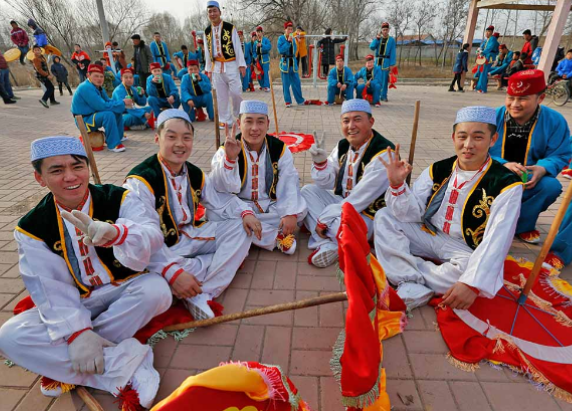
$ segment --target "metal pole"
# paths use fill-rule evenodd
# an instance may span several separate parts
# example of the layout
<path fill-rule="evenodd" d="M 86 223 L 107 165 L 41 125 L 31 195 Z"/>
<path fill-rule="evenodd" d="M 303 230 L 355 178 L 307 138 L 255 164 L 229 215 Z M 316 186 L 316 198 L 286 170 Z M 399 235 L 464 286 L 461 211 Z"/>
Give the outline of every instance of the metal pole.
<path fill-rule="evenodd" d="M 104 10 L 103 4 L 103 0 L 96 0 L 98 12 L 102 34 L 103 39 L 104 49 L 105 51 L 105 44 L 110 41 L 109 32 Z M 107 51 L 111 67 L 114 74 L 116 74 L 116 69 L 113 63 L 113 59 L 112 50 Z"/>
<path fill-rule="evenodd" d="M 346 38 L 346 46 L 344 49 L 344 65 L 347 67 L 349 63 L 349 51 L 350 39 L 349 34 Z"/>
<path fill-rule="evenodd" d="M 313 69 L 313 88 L 317 88 L 317 79 L 318 71 L 316 71 L 320 69 L 318 66 L 319 56 L 318 57 L 319 50 L 317 47 L 317 40 L 314 40 L 314 44 Z"/>

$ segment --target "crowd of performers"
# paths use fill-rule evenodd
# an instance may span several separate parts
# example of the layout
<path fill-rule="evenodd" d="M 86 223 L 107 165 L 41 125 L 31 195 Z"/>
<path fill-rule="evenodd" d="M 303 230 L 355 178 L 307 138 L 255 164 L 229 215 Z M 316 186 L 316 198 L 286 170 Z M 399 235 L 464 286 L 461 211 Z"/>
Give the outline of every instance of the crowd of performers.
<path fill-rule="evenodd" d="M 465 310 L 478 298 L 492 298 L 502 286 L 503 265 L 515 234 L 524 241 L 537 244 L 541 237 L 535 226 L 540 214 L 556 201 L 562 188 L 556 177 L 572 157 L 569 128 L 563 116 L 542 104 L 547 83 L 539 70 L 522 71 L 510 78 L 504 107 L 471 106 L 459 110 L 453 123 L 452 146 L 456 155 L 431 164 L 410 186 L 405 182 L 413 167 L 400 158 L 400 148 L 376 131 L 372 105 L 364 99 L 347 99 L 340 107 L 341 138 L 329 153 L 322 138 L 310 148 L 313 183 L 300 187 L 300 178 L 290 151 L 284 142 L 269 135 L 268 105 L 260 100 L 241 100 L 241 76 L 245 70 L 237 30 L 229 23 L 221 21 L 218 3 L 209 0 L 208 13 L 213 24 L 206 29 L 205 69 L 211 74 L 217 91 L 232 101 L 232 111 L 221 109 L 223 121 L 237 125 L 226 129 L 225 143 L 212 157 L 210 174 L 189 162 L 195 135 L 192 104 L 199 107 L 197 84 L 205 96 L 211 86 L 196 60 L 187 60 L 188 72 L 181 77 L 191 87 L 180 97 L 171 76 L 165 73 L 161 62 L 150 62 L 151 72 L 145 82 L 148 98 L 133 86 L 135 70 L 122 69 L 122 83 L 109 99 L 103 90 L 104 68 L 96 64 L 88 65 L 87 78 L 74 95 L 72 111 L 83 116 L 90 127 L 118 128 L 109 145 L 119 144 L 126 113 L 142 124 L 157 108 L 155 126 L 156 152 L 126 174 L 123 186 L 90 184 L 89 160 L 79 139 L 62 136 L 40 138 L 31 143 L 31 161 L 36 181 L 50 192 L 18 222 L 15 233 L 20 259 L 20 273 L 36 307 L 10 318 L 0 329 L 0 355 L 53 381 L 40 387 L 46 396 L 60 396 L 66 384 L 87 386 L 124 396 L 126 391 L 135 391 L 141 407 L 151 407 L 161 379 L 153 366 L 153 351 L 131 337 L 154 317 L 167 311 L 176 298 L 198 319 L 213 318 L 212 302 L 229 286 L 252 246 L 293 256 L 298 245 L 295 234 L 302 225 L 310 232 L 308 263 L 321 268 L 330 266 L 338 260 L 338 238 L 342 205 L 349 202 L 362 217 L 379 260 L 391 282 L 410 310 L 423 305 L 435 294 L 444 294 L 443 305 Z M 572 216 L 569 212 L 546 262 L 558 268 L 572 260 Z M 295 49 L 288 24 L 279 42 L 283 76 L 296 90 Z M 132 104 L 149 98 L 150 108 L 130 115 Z M 384 67 L 368 58 L 365 71 Z M 158 59 L 167 59 L 160 47 L 155 53 Z M 86 108 L 101 107 L 95 115 Z M 200 206 L 207 210 L 204 216 L 199 215 Z"/>

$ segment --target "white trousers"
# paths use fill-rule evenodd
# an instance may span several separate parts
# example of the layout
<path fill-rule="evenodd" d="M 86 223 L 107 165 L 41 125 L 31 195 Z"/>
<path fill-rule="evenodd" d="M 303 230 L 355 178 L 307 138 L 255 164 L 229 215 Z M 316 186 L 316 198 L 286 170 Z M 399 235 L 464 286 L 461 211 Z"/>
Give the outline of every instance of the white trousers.
<path fill-rule="evenodd" d="M 219 121 L 229 124 L 232 124 L 235 118 L 239 116 L 240 105 L 242 101 L 242 82 L 240 76 L 240 71 L 232 69 L 223 73 L 212 72 L 213 80 L 217 94 L 217 98 Z M 230 109 L 231 100 L 232 102 L 232 113 Z"/>
<path fill-rule="evenodd" d="M 439 231 L 435 236 L 421 230 L 421 223 L 405 223 L 398 221 L 388 209 L 384 208 L 377 212 L 374 223 L 375 227 L 375 247 L 377 258 L 386 273 L 389 281 L 396 286 L 403 282 L 411 282 L 421 284 L 441 295 L 457 282 L 467 267 L 468 261 L 473 251 L 464 241 L 457 240 Z M 441 261 L 441 266 L 419 257 L 428 258 Z"/>
<path fill-rule="evenodd" d="M 166 281 L 157 274 L 144 274 L 118 286 L 109 284 L 94 291 L 89 298 L 81 299 L 84 306 L 92 312 L 92 330 L 102 337 L 119 345 L 104 348 L 105 370 L 103 374 L 84 374 L 75 372 L 69 359 L 68 346 L 65 340 L 51 341 L 38 309 L 34 308 L 11 318 L 0 329 L 0 354 L 20 366 L 33 372 L 64 383 L 86 386 L 114 393 L 127 384 L 136 370 L 147 356 L 152 356 L 152 350 L 131 337 L 154 317 L 166 311 L 172 304 L 172 294 Z"/>
<path fill-rule="evenodd" d="M 305 200 L 308 208 L 308 212 L 304 220 L 304 224 L 311 234 L 308 246 L 311 249 L 315 249 L 325 244 L 329 244 L 337 246 L 338 242 L 336 237 L 341 223 L 341 214 L 336 217 L 332 222 L 328 224 L 328 229 L 326 233 L 329 239 L 324 239 L 317 235 L 315 231 L 318 219 L 323 212 L 325 207 L 334 204 L 339 204 L 343 201 L 343 197 L 334 194 L 332 190 L 323 189 L 314 184 L 310 184 L 303 187 L 301 191 L 302 196 Z M 373 235 L 373 220 L 363 214 L 359 214 L 367 225 L 368 233 L 368 240 Z"/>
<path fill-rule="evenodd" d="M 252 240 L 243 229 L 241 218 L 222 221 L 209 221 L 202 226 L 191 230 L 191 235 L 181 232 L 180 241 L 170 249 L 182 256 L 187 258 L 182 268 L 187 272 L 194 275 L 198 281 L 202 283 L 202 293 L 208 293 L 211 297 L 216 298 L 229 286 L 240 266 L 248 254 Z"/>

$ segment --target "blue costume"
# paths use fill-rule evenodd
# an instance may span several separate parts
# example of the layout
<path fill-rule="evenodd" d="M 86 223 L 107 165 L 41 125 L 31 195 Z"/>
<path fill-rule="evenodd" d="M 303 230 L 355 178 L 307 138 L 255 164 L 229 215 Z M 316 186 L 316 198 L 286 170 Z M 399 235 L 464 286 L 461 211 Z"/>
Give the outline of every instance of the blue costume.
<path fill-rule="evenodd" d="M 199 53 L 197 52 L 194 53 L 190 51 L 186 54 L 186 57 L 182 50 L 178 52 L 174 53 L 173 56 L 180 59 L 182 63 L 182 68 L 177 72 L 176 76 L 181 80 L 182 80 L 183 76 L 187 74 L 187 62 L 190 60 L 195 60 L 199 61 Z"/>
<path fill-rule="evenodd" d="M 568 79 L 572 74 L 572 59 L 570 59 L 570 60 L 566 58 L 559 62 L 559 63 L 556 69 L 556 71 L 560 77 L 563 77 L 565 74 Z"/>
<path fill-rule="evenodd" d="M 554 254 L 563 261 L 564 265 L 569 265 L 572 261 L 572 202 L 568 207 L 567 211 L 561 224 L 560 228 L 551 248 L 550 252 Z"/>
<path fill-rule="evenodd" d="M 490 74 L 491 76 L 496 75 L 501 75 L 505 73 L 507 69 L 510 65 L 511 60 L 512 62 L 513 52 L 509 50 L 500 64 L 490 70 Z"/>
<path fill-rule="evenodd" d="M 539 106 L 537 119 L 528 136 L 528 142 L 524 139 L 517 139 L 518 146 L 505 137 L 506 124 L 505 120 L 506 114 L 505 106 L 497 108 L 497 131 L 499 135 L 497 142 L 489 151 L 492 158 L 503 164 L 512 161 L 517 161 L 526 166 L 537 165 L 546 168 L 546 175 L 531 189 L 527 189 L 523 192 L 521 213 L 517 224 L 516 235 L 534 230 L 539 214 L 547 209 L 560 195 L 562 187 L 556 177 L 567 164 L 572 156 L 569 127 L 564 117 L 553 109 L 543 106 Z M 524 161 L 514 158 L 510 158 L 515 152 L 520 150 L 523 154 Z"/>
<path fill-rule="evenodd" d="M 116 148 L 121 142 L 123 134 L 124 126 L 122 114 L 125 110 L 125 105 L 123 101 L 111 100 L 104 89 L 96 87 L 88 80 L 80 84 L 72 98 L 71 111 L 73 115 L 81 115 L 85 122 L 88 132 L 94 131 L 102 127 L 105 129 L 106 143 L 109 149 Z"/>
<path fill-rule="evenodd" d="M 375 65 L 380 67 L 382 75 L 380 83 L 381 85 L 381 100 L 387 101 L 389 82 L 389 71 L 391 67 L 396 65 L 396 43 L 393 37 L 389 36 L 387 39 L 383 38 L 378 39 L 374 38 L 369 47 L 371 50 L 375 51 Z"/>
<path fill-rule="evenodd" d="M 161 83 L 157 83 L 153 82 L 154 76 L 152 75 L 147 78 L 146 89 L 148 96 L 148 103 L 152 108 L 156 119 L 161 112 L 161 108 L 178 108 L 180 105 L 180 99 L 178 90 L 172 78 L 169 74 L 162 73 L 162 79 Z M 173 96 L 175 100 L 172 105 L 167 101 L 167 97 Z"/>
<path fill-rule="evenodd" d="M 175 72 L 170 63 L 168 69 L 165 68 L 166 65 L 171 62 L 170 54 L 167 45 L 163 40 L 159 44 L 155 41 L 151 41 L 150 48 L 154 62 L 161 64 L 161 66 L 166 74 L 174 73 Z"/>
<path fill-rule="evenodd" d="M 204 51 L 202 47 L 201 46 L 197 46 L 196 52 L 198 56 L 198 59 L 200 64 L 199 68 L 202 73 L 205 69 L 205 62 Z"/>
<path fill-rule="evenodd" d="M 370 81 L 370 85 L 367 90 L 367 93 L 372 95 L 372 101 L 375 105 L 375 103 L 379 102 L 381 90 L 381 84 L 382 72 L 379 66 L 374 66 L 369 74 L 370 78 L 368 80 L 368 72 L 366 67 L 362 67 L 359 72 L 355 75 L 356 93 L 356 98 L 363 99 L 363 92 L 365 87 L 365 83 L 369 80 Z M 357 84 L 361 78 L 364 82 L 364 84 Z"/>
<path fill-rule="evenodd" d="M 261 67 L 262 67 L 263 75 L 261 80 L 259 80 L 260 87 L 265 88 L 269 88 L 270 86 L 269 78 L 270 62 L 270 52 L 272 47 L 271 43 L 269 39 L 263 36 L 260 48 L 258 46 L 260 40 L 256 40 L 253 47 L 253 58 L 259 62 Z"/>
<path fill-rule="evenodd" d="M 281 56 L 279 67 L 280 67 L 283 88 L 284 100 L 288 105 L 292 103 L 290 87 L 297 103 L 298 104 L 303 104 L 305 100 L 302 95 L 301 84 L 298 65 L 297 61 L 295 57 L 297 49 L 296 42 L 292 41 L 288 41 L 285 35 L 281 35 L 278 40 L 278 50 Z"/>
<path fill-rule="evenodd" d="M 354 76 L 352 72 L 349 68 L 344 66 L 343 70 L 342 72 L 338 72 L 337 66 L 330 70 L 328 77 L 328 96 L 327 98 L 328 104 L 333 104 L 336 96 L 340 94 L 340 90 L 337 86 L 338 82 L 344 84 L 347 86 L 346 90 L 341 92 L 345 97 L 346 100 L 350 100 L 353 99 L 354 92 L 355 82 Z"/>
<path fill-rule="evenodd" d="M 115 100 L 122 101 L 129 96 L 137 106 L 141 106 L 138 108 L 132 108 L 130 109 L 126 108 L 123 115 L 124 126 L 130 128 L 133 126 L 146 125 L 147 121 L 145 114 L 152 112 L 152 108 L 147 105 L 147 99 L 144 94 L 140 95 L 137 91 L 136 87 L 130 87 L 129 92 L 123 83 L 115 88 L 112 97 Z"/>
<path fill-rule="evenodd" d="M 183 77 L 181 85 L 181 95 L 183 104 L 183 108 L 187 113 L 191 119 L 191 121 L 195 121 L 196 113 L 196 108 L 206 107 L 209 119 L 214 120 L 213 99 L 211 91 L 212 87 L 210 81 L 206 75 L 199 73 L 199 81 L 193 81 L 191 75 L 187 74 Z M 195 109 L 191 110 L 188 104 L 189 99 L 194 102 Z"/>
<path fill-rule="evenodd" d="M 246 75 L 242 79 L 242 91 L 245 92 L 249 89 L 251 78 L 251 66 L 253 58 L 252 50 L 252 46 L 251 42 L 246 42 L 242 44 L 246 66 Z"/>
<path fill-rule="evenodd" d="M 499 51 L 499 46 L 498 39 L 494 36 L 491 35 L 488 39 L 485 39 L 481 45 L 481 53 L 486 59 L 486 63 L 483 64 L 483 71 L 479 73 L 479 79 L 475 90 L 479 90 L 485 93 L 487 92 L 488 78 L 488 74 L 493 62 L 494 62 L 498 55 Z"/>

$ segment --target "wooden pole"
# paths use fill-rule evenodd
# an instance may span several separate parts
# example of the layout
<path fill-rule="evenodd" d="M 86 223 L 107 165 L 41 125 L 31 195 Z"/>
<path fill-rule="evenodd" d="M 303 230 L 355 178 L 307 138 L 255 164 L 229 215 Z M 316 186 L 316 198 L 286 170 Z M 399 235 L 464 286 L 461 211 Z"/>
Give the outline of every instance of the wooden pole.
<path fill-rule="evenodd" d="M 409 164 L 413 167 L 414 156 L 415 152 L 416 142 L 418 131 L 419 118 L 420 110 L 420 101 L 416 101 L 415 103 L 414 120 L 411 140 L 409 154 Z M 406 179 L 406 184 L 408 185 L 410 184 L 412 176 L 410 172 Z"/>
<path fill-rule="evenodd" d="M 82 386 L 78 386 L 75 391 L 78 395 L 84 402 L 87 407 L 90 411 L 105 411 L 104 409 L 94 397 L 88 392 L 86 388 Z"/>
<path fill-rule="evenodd" d="M 165 327 L 163 331 L 167 332 L 184 330 L 190 328 L 195 328 L 213 325 L 232 321 L 247 318 L 298 309 L 300 309 L 325 304 L 339 302 L 348 300 L 345 291 L 339 293 L 331 294 L 287 303 L 258 308 L 242 312 L 229 314 L 204 320 L 199 320 Z"/>
<path fill-rule="evenodd" d="M 519 301 L 519 303 L 524 303 L 532 288 L 533 287 L 540 272 L 544 261 L 552 245 L 557 234 L 565 214 L 567 211 L 572 198 L 572 183 L 569 184 L 555 218 L 552 224 L 547 237 L 543 244 L 540 253 L 536 259 L 532 270 L 522 291 Z"/>
<path fill-rule="evenodd" d="M 81 115 L 76 115 L 75 118 L 82 137 L 84 147 L 86 151 L 90 164 L 93 179 L 95 184 L 101 184 L 101 182 L 98 171 L 97 167 L 91 146 L 91 145 L 85 124 L 83 119 Z"/>
<path fill-rule="evenodd" d="M 273 81 L 270 68 L 270 63 L 268 73 L 272 100 L 274 117 L 276 132 L 276 138 L 279 138 L 279 127 L 277 117 L 276 105 L 275 100 L 275 96 L 273 86 Z"/>
<path fill-rule="evenodd" d="M 213 99 L 214 112 L 215 132 L 215 146 L 216 144 L 215 151 L 216 149 L 217 151 L 220 146 L 220 136 L 219 121 L 218 102 L 217 97 L 217 93 L 215 88 L 212 89 Z"/>

